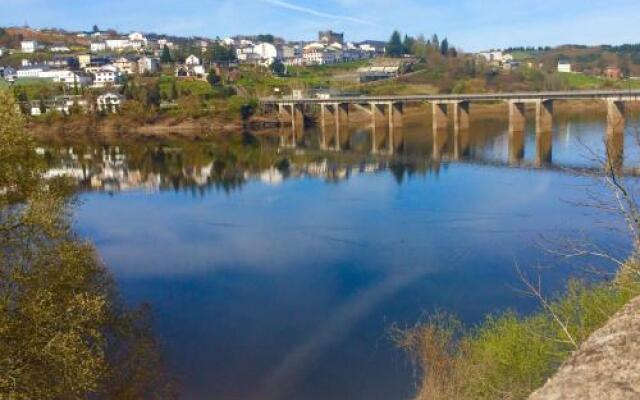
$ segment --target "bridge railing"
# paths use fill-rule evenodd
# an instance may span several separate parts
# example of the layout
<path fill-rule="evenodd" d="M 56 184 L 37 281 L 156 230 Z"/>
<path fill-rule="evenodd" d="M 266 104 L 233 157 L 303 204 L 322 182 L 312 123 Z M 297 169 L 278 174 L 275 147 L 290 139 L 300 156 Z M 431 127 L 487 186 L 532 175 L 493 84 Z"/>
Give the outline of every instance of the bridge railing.
<path fill-rule="evenodd" d="M 636 100 L 640 99 L 640 90 L 585 90 L 583 91 L 559 91 L 525 92 L 484 93 L 466 94 L 409 95 L 361 96 L 340 96 L 329 98 L 303 98 L 285 97 L 279 98 L 269 97 L 259 100 L 264 104 L 322 104 L 345 103 L 404 102 L 420 102 L 425 101 L 429 102 L 466 101 L 520 101 L 543 100 L 574 100 L 605 99 Z"/>

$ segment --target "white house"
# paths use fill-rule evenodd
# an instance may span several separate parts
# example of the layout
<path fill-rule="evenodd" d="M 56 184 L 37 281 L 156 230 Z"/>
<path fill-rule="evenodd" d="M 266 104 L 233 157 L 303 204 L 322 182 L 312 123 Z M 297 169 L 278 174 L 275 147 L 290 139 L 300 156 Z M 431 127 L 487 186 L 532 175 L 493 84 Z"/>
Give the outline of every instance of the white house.
<path fill-rule="evenodd" d="M 50 51 L 53 52 L 61 52 L 59 53 L 69 52 L 71 51 L 69 47 L 62 45 L 57 45 L 50 47 Z"/>
<path fill-rule="evenodd" d="M 125 49 L 131 47 L 131 42 L 127 39 L 109 39 L 105 40 L 106 49 L 120 51 Z"/>
<path fill-rule="evenodd" d="M 34 66 L 23 68 L 20 69 L 16 71 L 16 76 L 18 79 L 31 78 L 39 78 L 41 73 L 48 70 L 48 67 L 44 66 L 45 65 L 42 65 L 38 66 Z"/>
<path fill-rule="evenodd" d="M 90 44 L 90 48 L 91 52 L 97 53 L 98 52 L 102 52 L 106 51 L 106 43 L 104 42 L 93 42 Z"/>
<path fill-rule="evenodd" d="M 166 39 L 160 39 L 158 41 L 157 40 L 158 48 L 163 49 L 165 45 L 166 46 L 170 49 L 172 49 L 176 46 L 175 45 L 174 43 L 169 41 Z"/>
<path fill-rule="evenodd" d="M 118 68 L 112 65 L 104 65 L 95 72 L 95 78 L 93 86 L 98 87 L 102 87 L 109 84 L 116 85 L 120 83 L 121 76 L 120 72 Z"/>
<path fill-rule="evenodd" d="M 30 40 L 32 41 L 22 41 L 21 44 L 21 51 L 24 53 L 34 53 L 38 48 L 38 42 L 34 40 Z"/>
<path fill-rule="evenodd" d="M 0 47 L 0 57 L 4 56 L 4 55 L 6 51 L 4 48 Z"/>
<path fill-rule="evenodd" d="M 358 46 L 360 50 L 361 50 L 368 53 L 375 54 L 377 50 L 373 45 L 367 43 L 363 43 Z"/>
<path fill-rule="evenodd" d="M 128 38 L 129 42 L 134 43 L 140 43 L 141 48 L 142 47 L 146 47 L 147 43 L 147 39 L 142 33 L 138 32 L 133 32 L 128 35 Z"/>
<path fill-rule="evenodd" d="M 74 107 L 78 107 L 83 111 L 87 111 L 87 101 L 80 96 L 66 95 L 57 96 L 52 99 L 42 102 L 35 101 L 30 103 L 30 114 L 33 116 L 42 115 L 43 111 L 48 113 L 55 110 L 63 114 L 70 114 L 71 108 Z"/>
<path fill-rule="evenodd" d="M 192 54 L 186 58 L 185 63 L 187 65 L 200 65 L 200 59 L 196 56 Z"/>
<path fill-rule="evenodd" d="M 571 73 L 572 71 L 572 66 L 570 62 L 569 61 L 561 60 L 559 61 L 558 62 L 557 71 L 560 72 Z"/>
<path fill-rule="evenodd" d="M 108 92 L 110 93 L 105 93 L 97 97 L 96 103 L 98 111 L 106 112 L 111 113 L 115 113 L 119 110 L 121 106 L 124 101 L 124 97 L 120 94 L 114 93 Z"/>
<path fill-rule="evenodd" d="M 321 43 L 311 43 L 304 47 L 303 52 L 303 60 L 306 65 L 321 65 L 338 63 L 342 61 L 342 51 L 335 46 L 327 46 Z"/>
<path fill-rule="evenodd" d="M 206 71 L 203 65 L 178 65 L 175 69 L 175 76 L 178 78 L 193 78 L 202 80 L 206 80 Z"/>
<path fill-rule="evenodd" d="M 258 55 L 260 59 L 263 64 L 268 65 L 272 64 L 276 60 L 282 59 L 281 53 L 278 48 L 274 45 L 270 43 L 261 43 L 254 46 L 252 52 Z"/>
<path fill-rule="evenodd" d="M 80 72 L 65 70 L 48 70 L 40 73 L 38 77 L 40 78 L 53 80 L 53 82 L 65 84 L 66 86 L 71 88 L 75 86 L 79 87 L 83 87 L 91 85 L 92 81 L 92 77 L 87 74 Z"/>
<path fill-rule="evenodd" d="M 147 73 L 154 73 L 160 70 L 160 60 L 157 58 L 153 58 L 144 56 L 137 60 L 138 68 L 138 73 L 142 74 Z"/>
<path fill-rule="evenodd" d="M 122 74 L 128 75 L 132 75 L 138 72 L 138 66 L 137 62 L 129 59 L 125 57 L 120 57 L 112 62 L 112 65 L 119 69 Z"/>
<path fill-rule="evenodd" d="M 504 56 L 502 51 L 498 50 L 490 50 L 488 51 L 483 51 L 479 53 L 478 54 L 479 57 L 485 59 L 485 61 L 490 62 L 496 62 L 500 63 L 504 61 L 503 60 Z"/>

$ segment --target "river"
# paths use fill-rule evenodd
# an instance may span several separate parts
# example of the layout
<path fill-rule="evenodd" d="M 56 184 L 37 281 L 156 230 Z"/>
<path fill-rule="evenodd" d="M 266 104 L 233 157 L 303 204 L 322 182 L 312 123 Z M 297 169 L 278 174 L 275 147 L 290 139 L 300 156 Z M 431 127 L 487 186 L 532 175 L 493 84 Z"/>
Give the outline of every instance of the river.
<path fill-rule="evenodd" d="M 472 122 L 468 146 L 461 150 L 452 131 L 435 140 L 427 123 L 407 122 L 402 130 L 402 145 L 373 150 L 368 127 L 353 128 L 345 150 L 325 149 L 318 129 L 311 128 L 294 140 L 287 130 L 271 135 L 239 135 L 233 139 L 185 143 L 151 143 L 46 147 L 42 151 L 50 166 L 49 175 L 70 175 L 79 181 L 81 203 L 74 216 L 78 233 L 92 241 L 116 278 L 121 293 L 128 303 L 149 302 L 170 373 L 177 378 L 182 399 L 410 399 L 418 377 L 408 357 L 394 347 L 389 328 L 411 326 L 431 312 L 442 310 L 456 314 L 470 326 L 488 314 L 512 308 L 524 314 L 534 309 L 536 302 L 519 294 L 515 263 L 527 268 L 542 266 L 546 292 L 562 289 L 569 276 L 580 274 L 585 261 L 562 261 L 542 250 L 541 242 L 587 236 L 607 248 L 623 252 L 627 245 L 621 233 L 609 229 L 620 225 L 613 216 L 574 204 L 586 201 L 588 188 L 601 192 L 592 179 L 581 175 L 584 168 L 596 167 L 587 148 L 602 153 L 605 125 L 601 117 L 557 117 L 550 153 L 538 161 L 535 128 L 527 125 L 522 156 L 514 158 L 505 120 Z M 626 155 L 635 156 L 630 137 Z"/>

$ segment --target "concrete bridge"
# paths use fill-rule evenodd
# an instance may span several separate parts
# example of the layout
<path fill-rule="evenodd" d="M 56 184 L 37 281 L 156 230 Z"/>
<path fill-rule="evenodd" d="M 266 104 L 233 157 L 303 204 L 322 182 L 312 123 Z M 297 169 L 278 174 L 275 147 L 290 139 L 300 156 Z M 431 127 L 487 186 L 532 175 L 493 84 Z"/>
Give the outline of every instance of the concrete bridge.
<path fill-rule="evenodd" d="M 527 103 L 535 105 L 536 137 L 537 146 L 542 160 L 550 156 L 551 137 L 553 126 L 553 106 L 555 101 L 602 100 L 607 110 L 607 125 L 606 140 L 614 144 L 613 149 L 622 149 L 625 122 L 624 113 L 626 102 L 640 101 L 640 90 L 589 90 L 587 91 L 559 91 L 471 94 L 421 95 L 377 96 L 347 96 L 327 98 L 261 98 L 262 106 L 278 108 L 280 122 L 291 125 L 294 133 L 303 130 L 305 109 L 319 110 L 319 119 L 323 134 L 331 124 L 335 128 L 334 140 L 338 149 L 345 139 L 351 110 L 360 110 L 370 115 L 374 141 L 379 128 L 393 129 L 402 126 L 405 105 L 415 103 L 432 103 L 432 123 L 435 140 L 441 130 L 447 130 L 450 114 L 452 114 L 454 135 L 464 135 L 470 128 L 471 104 L 485 102 L 504 102 L 508 103 L 510 141 L 514 142 L 515 152 L 523 152 L 524 148 L 517 143 L 524 144 L 525 116 L 525 108 Z M 608 154 L 621 161 L 622 154 Z M 520 154 L 512 154 L 516 159 Z"/>

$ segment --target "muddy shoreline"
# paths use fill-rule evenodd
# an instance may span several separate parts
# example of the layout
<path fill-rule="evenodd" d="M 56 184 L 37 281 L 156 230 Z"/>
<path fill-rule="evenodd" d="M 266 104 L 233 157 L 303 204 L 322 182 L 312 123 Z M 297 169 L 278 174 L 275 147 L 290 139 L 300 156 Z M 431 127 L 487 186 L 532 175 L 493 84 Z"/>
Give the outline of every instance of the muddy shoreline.
<path fill-rule="evenodd" d="M 102 142 L 170 140 L 204 140 L 246 131 L 269 133 L 280 126 L 277 115 L 258 115 L 246 121 L 238 120 L 222 120 L 211 118 L 190 119 L 178 121 L 170 119 L 159 119 L 151 123 L 137 122 L 118 117 L 100 118 L 93 118 L 86 116 L 59 118 L 53 121 L 31 120 L 28 124 L 28 130 L 36 140 L 49 143 L 82 142 Z M 602 101 L 557 101 L 554 105 L 554 115 L 559 118 L 579 115 L 592 118 L 606 118 L 606 108 Z M 507 103 L 480 103 L 471 105 L 470 121 L 491 119 L 508 120 Z M 415 104 L 406 107 L 404 117 L 408 121 L 414 121 L 422 118 L 431 119 L 431 104 Z M 360 110 L 354 109 L 349 116 L 350 123 L 367 123 L 370 119 L 370 114 Z M 640 110 L 640 105 L 630 103 L 627 109 L 632 116 Z M 307 121 L 312 124 L 317 122 L 317 115 L 307 114 Z M 534 105 L 527 105 L 527 113 L 533 113 Z"/>

